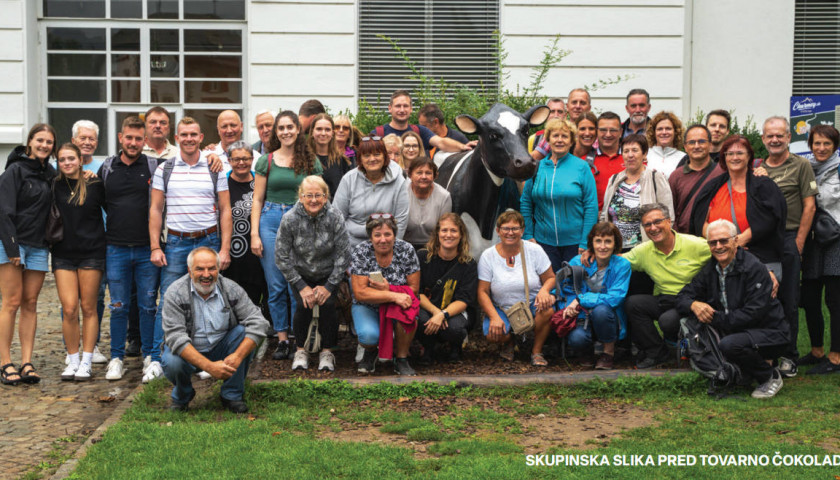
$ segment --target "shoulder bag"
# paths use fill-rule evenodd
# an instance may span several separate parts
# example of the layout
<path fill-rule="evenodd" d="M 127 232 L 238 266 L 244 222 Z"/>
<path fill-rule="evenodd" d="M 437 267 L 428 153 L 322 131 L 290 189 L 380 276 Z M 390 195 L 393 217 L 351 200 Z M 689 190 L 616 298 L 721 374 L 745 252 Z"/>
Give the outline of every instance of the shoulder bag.
<path fill-rule="evenodd" d="M 63 220 L 55 198 L 55 181 L 53 181 L 51 186 L 52 194 L 52 198 L 46 224 L 45 241 L 51 246 L 63 241 Z"/>
<path fill-rule="evenodd" d="M 530 298 L 528 277 L 524 249 L 524 244 L 519 245 L 521 249 L 520 254 L 524 280 L 524 286 L 525 300 L 518 302 L 504 312 L 508 318 L 513 334 L 520 335 L 532 331 L 535 327 L 535 322 L 532 314 L 530 308 L 529 300 Z"/>

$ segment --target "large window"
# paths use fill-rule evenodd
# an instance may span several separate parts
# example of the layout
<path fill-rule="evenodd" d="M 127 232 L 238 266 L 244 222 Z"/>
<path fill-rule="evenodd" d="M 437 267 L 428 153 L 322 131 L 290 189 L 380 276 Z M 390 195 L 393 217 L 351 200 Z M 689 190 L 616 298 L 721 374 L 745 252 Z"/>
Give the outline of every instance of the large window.
<path fill-rule="evenodd" d="M 125 116 L 141 114 L 153 105 L 161 105 L 175 113 L 175 117 L 192 116 L 201 124 L 206 143 L 219 142 L 214 121 L 220 110 L 231 109 L 241 113 L 243 107 L 244 37 L 244 0 L 43 0 L 44 17 L 41 30 L 46 74 L 44 87 L 48 121 L 56 127 L 61 140 L 69 139 L 72 123 L 83 118 L 96 122 L 100 127 L 99 156 L 117 152 L 116 135 Z M 176 23 L 168 19 L 184 20 Z"/>
<path fill-rule="evenodd" d="M 835 0 L 797 0 L 795 11 L 793 83 L 792 95 L 814 95 L 837 94 L 840 90 L 840 4 Z"/>
<path fill-rule="evenodd" d="M 396 56 L 392 47 L 376 36 L 383 35 L 397 41 L 415 63 L 429 75 L 472 88 L 494 91 L 498 85 L 497 69 L 494 56 L 495 46 L 493 32 L 499 30 L 499 0 L 360 0 L 359 41 L 359 98 L 381 107 L 388 102 L 391 93 L 398 89 L 413 89 L 417 83 L 406 78 L 411 72 Z"/>

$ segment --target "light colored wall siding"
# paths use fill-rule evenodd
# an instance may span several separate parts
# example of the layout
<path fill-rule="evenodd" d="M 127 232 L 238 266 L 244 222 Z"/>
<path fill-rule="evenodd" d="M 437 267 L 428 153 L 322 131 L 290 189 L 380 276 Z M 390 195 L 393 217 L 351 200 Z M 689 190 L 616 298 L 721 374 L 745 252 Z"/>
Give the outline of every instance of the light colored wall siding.
<path fill-rule="evenodd" d="M 319 98 L 333 113 L 348 109 L 355 110 L 356 103 L 357 7 L 355 0 L 262 0 L 250 2 L 248 9 L 248 31 L 249 57 L 248 78 L 249 90 L 248 109 L 251 114 L 264 109 L 280 110 L 285 108 L 297 112 L 301 103 L 310 98 Z M 253 117 L 245 121 L 249 128 L 248 138 L 257 139 Z"/>
<path fill-rule="evenodd" d="M 634 76 L 630 80 L 592 92 L 594 110 L 602 111 L 612 110 L 625 117 L 625 97 L 628 90 L 641 87 L 650 91 L 653 112 L 666 109 L 683 116 L 685 57 L 685 0 L 637 0 L 620 2 L 608 0 L 506 0 L 502 2 L 501 30 L 506 40 L 510 77 L 506 85 L 509 89 L 528 84 L 532 68 L 541 59 L 543 50 L 557 34 L 561 34 L 560 48 L 572 51 L 547 77 L 544 90 L 549 95 L 567 96 L 571 89 L 628 74 Z"/>
<path fill-rule="evenodd" d="M 734 114 L 742 122 L 751 114 L 759 124 L 770 115 L 789 115 L 789 99 L 792 89 L 793 43 L 795 0 L 756 0 L 716 1 L 694 0 L 693 5 L 693 46 L 691 68 L 691 112 L 701 109 L 707 112 L 715 108 L 735 109 Z"/>
<path fill-rule="evenodd" d="M 4 167 L 6 158 L 13 147 L 21 143 L 24 139 L 26 133 L 27 111 L 27 80 L 26 63 L 27 33 L 24 28 L 26 24 L 26 4 L 24 0 L 7 0 L 3 5 L 3 15 L 0 15 L 0 45 L 4 45 L 0 52 L 0 70 L 3 80 L 0 84 L 0 109 L 3 113 L 0 117 L 0 166 Z"/>

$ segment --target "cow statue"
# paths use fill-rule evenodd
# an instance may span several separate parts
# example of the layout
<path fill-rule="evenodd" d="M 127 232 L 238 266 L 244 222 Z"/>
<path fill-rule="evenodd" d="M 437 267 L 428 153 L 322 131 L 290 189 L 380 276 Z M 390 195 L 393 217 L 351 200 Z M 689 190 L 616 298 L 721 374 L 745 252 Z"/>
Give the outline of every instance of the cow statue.
<path fill-rule="evenodd" d="M 507 208 L 518 208 L 518 189 L 513 181 L 525 181 L 534 175 L 538 163 L 530 156 L 526 146 L 530 127 L 545 123 L 550 111 L 545 105 L 531 107 L 524 115 L 503 104 L 497 103 L 479 119 L 466 115 L 459 115 L 454 122 L 464 134 L 477 134 L 479 138 L 477 147 L 470 151 L 446 155 L 440 153 L 434 156 L 440 170 L 436 182 L 448 190 L 452 200 L 452 211 L 460 214 L 466 225 L 471 239 L 471 250 L 476 256 L 495 242 L 495 221 L 498 215 Z"/>

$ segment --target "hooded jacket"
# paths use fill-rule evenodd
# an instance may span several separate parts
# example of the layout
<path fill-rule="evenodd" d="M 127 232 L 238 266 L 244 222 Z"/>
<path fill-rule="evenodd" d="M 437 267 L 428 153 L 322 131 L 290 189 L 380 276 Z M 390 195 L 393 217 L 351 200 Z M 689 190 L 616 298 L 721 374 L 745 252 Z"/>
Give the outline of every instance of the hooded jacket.
<path fill-rule="evenodd" d="M 670 175 L 683 161 L 688 155 L 684 152 L 671 147 L 666 147 L 654 146 L 649 149 L 647 156 L 647 164 L 648 168 L 663 172 L 667 180 Z"/>
<path fill-rule="evenodd" d="M 290 211 L 283 216 L 276 239 L 275 250 L 275 262 L 288 282 L 300 291 L 307 287 L 306 280 L 317 281 L 327 278 L 324 287 L 332 293 L 342 281 L 350 261 L 349 239 L 342 214 L 328 202 L 323 207 L 314 217 L 309 215 L 301 203 L 297 202 Z"/>
<path fill-rule="evenodd" d="M 405 233 L 408 221 L 409 203 L 408 192 L 405 186 L 405 181 L 401 167 L 395 162 L 389 162 L 385 175 L 377 184 L 372 183 L 359 168 L 351 170 L 341 179 L 333 204 L 343 215 L 349 236 L 351 249 L 368 239 L 365 226 L 370 214 L 379 212 L 393 214 L 397 224 L 397 238 L 402 239 Z"/>
<path fill-rule="evenodd" d="M 0 177 L 0 238 L 8 258 L 20 257 L 20 245 L 42 248 L 46 246 L 45 238 L 46 224 L 52 198 L 50 187 L 51 181 L 56 175 L 56 169 L 48 162 L 43 163 L 24 154 L 27 147 L 21 145 L 15 148 L 8 156 L 5 172 Z"/>

